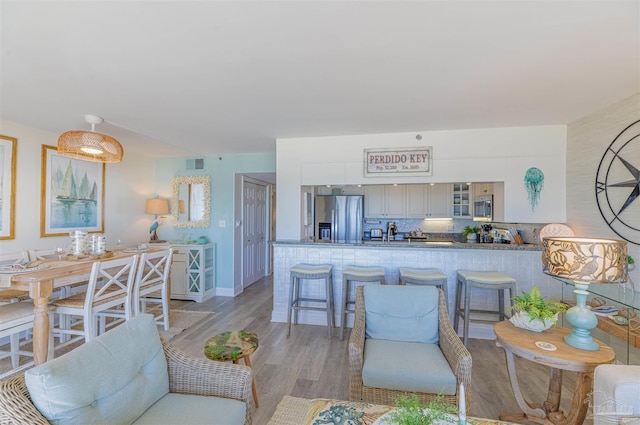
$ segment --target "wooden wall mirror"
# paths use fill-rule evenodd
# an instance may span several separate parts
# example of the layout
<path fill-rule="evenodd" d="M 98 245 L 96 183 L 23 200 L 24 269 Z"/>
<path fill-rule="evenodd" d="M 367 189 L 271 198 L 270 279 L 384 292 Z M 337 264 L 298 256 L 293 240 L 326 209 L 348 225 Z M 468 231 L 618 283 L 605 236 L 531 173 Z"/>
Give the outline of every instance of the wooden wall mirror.
<path fill-rule="evenodd" d="M 210 225 L 210 207 L 211 202 L 210 195 L 211 189 L 210 176 L 186 176 L 172 178 L 172 200 L 171 205 L 174 224 L 175 228 L 208 228 Z"/>

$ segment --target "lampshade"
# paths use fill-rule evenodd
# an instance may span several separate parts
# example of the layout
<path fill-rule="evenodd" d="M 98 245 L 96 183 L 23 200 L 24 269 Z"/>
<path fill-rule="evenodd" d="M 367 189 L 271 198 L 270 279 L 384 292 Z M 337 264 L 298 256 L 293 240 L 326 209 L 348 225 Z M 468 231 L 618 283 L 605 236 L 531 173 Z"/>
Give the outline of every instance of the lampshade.
<path fill-rule="evenodd" d="M 540 231 L 539 236 L 539 240 L 541 241 L 546 238 L 551 237 L 561 237 L 574 236 L 573 230 L 568 226 L 564 224 L 560 223 L 552 223 L 544 226 Z"/>
<path fill-rule="evenodd" d="M 169 214 L 169 204 L 167 199 L 156 198 L 146 199 L 145 213 L 158 215 L 165 214 Z"/>
<path fill-rule="evenodd" d="M 184 214 L 185 212 L 185 207 L 184 200 L 179 200 L 178 203 L 179 210 L 179 214 Z"/>
<path fill-rule="evenodd" d="M 85 120 L 91 124 L 91 131 L 73 130 L 63 133 L 58 139 L 57 149 L 59 154 L 66 157 L 94 162 L 113 163 L 121 162 L 123 157 L 123 149 L 121 145 L 117 140 L 110 136 L 95 132 L 95 125 L 103 122 L 103 118 L 92 115 L 85 115 Z"/>
<path fill-rule="evenodd" d="M 577 281 L 596 283 L 617 283 L 626 281 L 627 277 L 627 245 L 625 241 L 610 239 L 567 237 L 545 237 L 543 241 L 543 255 L 542 260 L 543 272 L 550 275 Z"/>
<path fill-rule="evenodd" d="M 574 327 L 571 333 L 564 337 L 564 341 L 569 345 L 582 350 L 595 351 L 599 349 L 599 344 L 590 336 L 590 330 L 596 327 L 598 323 L 597 317 L 586 307 L 586 299 L 589 294 L 588 289 L 590 283 L 618 283 L 626 281 L 627 275 L 627 245 L 624 241 L 609 239 L 566 237 L 548 237 L 543 239 L 543 252 L 542 261 L 544 273 L 574 281 L 576 301 L 576 305 L 568 310 L 565 315 L 566 320 Z"/>

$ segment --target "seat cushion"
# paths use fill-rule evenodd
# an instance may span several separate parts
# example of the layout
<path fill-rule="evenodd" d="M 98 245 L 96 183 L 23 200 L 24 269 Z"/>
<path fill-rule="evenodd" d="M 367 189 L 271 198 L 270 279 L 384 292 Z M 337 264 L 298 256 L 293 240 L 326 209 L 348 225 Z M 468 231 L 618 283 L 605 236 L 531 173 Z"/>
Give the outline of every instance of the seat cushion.
<path fill-rule="evenodd" d="M 194 425 L 198 424 L 209 425 L 241 425 L 245 423 L 246 411 L 246 403 L 237 400 L 206 396 L 172 393 L 168 393 L 154 404 L 133 423 L 137 425 L 188 424 Z"/>
<path fill-rule="evenodd" d="M 366 324 L 365 333 L 366 338 L 409 342 L 438 343 L 438 293 L 437 288 L 428 286 L 371 285 L 364 288 L 364 294 L 365 320 Z"/>
<path fill-rule="evenodd" d="M 64 355 L 29 370 L 25 374 L 26 383 L 34 405 L 52 424 L 130 424 L 169 391 L 169 386 L 166 360 L 153 315 L 145 314 L 136 317 Z"/>
<path fill-rule="evenodd" d="M 605 425 L 617 423 L 620 418 L 631 416 L 636 417 L 640 416 L 640 366 L 634 365 L 608 365 L 600 365 L 595 368 L 593 394 L 594 424 L 599 425 Z"/>
<path fill-rule="evenodd" d="M 457 379 L 437 344 L 430 344 L 368 339 L 365 342 L 363 370 L 362 375 L 363 385 L 370 387 L 438 394 L 441 392 L 446 395 L 456 395 Z"/>

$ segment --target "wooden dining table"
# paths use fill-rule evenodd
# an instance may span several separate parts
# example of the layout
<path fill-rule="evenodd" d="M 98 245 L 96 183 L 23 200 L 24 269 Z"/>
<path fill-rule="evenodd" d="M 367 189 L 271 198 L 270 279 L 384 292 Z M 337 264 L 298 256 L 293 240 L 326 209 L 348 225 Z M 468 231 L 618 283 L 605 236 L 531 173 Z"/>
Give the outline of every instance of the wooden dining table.
<path fill-rule="evenodd" d="M 43 263 L 49 265 L 46 269 L 30 272 L 12 274 L 8 288 L 17 289 L 28 291 L 34 303 L 34 312 L 33 347 L 34 361 L 36 365 L 46 362 L 47 358 L 49 339 L 49 301 L 54 289 L 77 283 L 88 281 L 93 263 L 101 259 L 88 257 L 79 259 L 44 260 Z M 139 255 L 135 252 L 126 252 L 126 250 L 112 251 L 113 255 L 103 260 L 131 257 L 130 256 Z"/>

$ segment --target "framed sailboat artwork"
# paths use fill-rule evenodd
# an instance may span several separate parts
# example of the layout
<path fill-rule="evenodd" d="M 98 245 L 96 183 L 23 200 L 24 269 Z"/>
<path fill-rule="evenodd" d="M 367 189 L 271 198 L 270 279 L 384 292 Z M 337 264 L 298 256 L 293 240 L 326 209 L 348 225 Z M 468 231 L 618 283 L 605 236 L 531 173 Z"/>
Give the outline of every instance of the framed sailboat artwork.
<path fill-rule="evenodd" d="M 104 233 L 104 206 L 105 164 L 69 158 L 58 154 L 56 146 L 42 145 L 41 195 L 41 237 L 66 236 L 73 230 L 83 230 L 90 233 Z"/>

